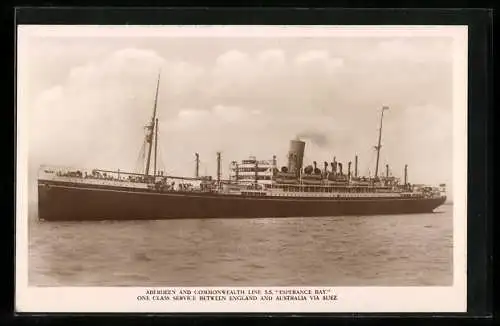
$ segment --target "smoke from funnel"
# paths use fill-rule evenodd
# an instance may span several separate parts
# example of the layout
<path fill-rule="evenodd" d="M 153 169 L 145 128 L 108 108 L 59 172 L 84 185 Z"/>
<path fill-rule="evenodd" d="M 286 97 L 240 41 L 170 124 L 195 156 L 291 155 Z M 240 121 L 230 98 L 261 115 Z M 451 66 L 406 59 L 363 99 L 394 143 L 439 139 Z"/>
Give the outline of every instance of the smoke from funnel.
<path fill-rule="evenodd" d="M 297 173 L 302 169 L 304 153 L 305 146 L 305 142 L 298 140 L 291 140 L 290 142 L 290 146 L 288 154 L 288 168 L 289 172 L 296 173 Z"/>
<path fill-rule="evenodd" d="M 328 137 L 324 134 L 319 132 L 313 131 L 306 131 L 299 133 L 297 136 L 297 138 L 310 140 L 312 143 L 320 147 L 328 146 L 329 142 L 329 141 Z"/>

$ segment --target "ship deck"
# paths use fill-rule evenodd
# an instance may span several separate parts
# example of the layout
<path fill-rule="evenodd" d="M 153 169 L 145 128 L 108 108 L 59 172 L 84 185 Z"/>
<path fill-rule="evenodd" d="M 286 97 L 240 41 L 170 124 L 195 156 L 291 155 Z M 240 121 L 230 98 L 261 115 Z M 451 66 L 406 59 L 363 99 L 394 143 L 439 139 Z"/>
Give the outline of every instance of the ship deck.
<path fill-rule="evenodd" d="M 426 198 L 441 198 L 439 197 L 428 197 L 418 194 L 396 193 L 377 193 L 323 192 L 287 191 L 278 191 L 275 189 L 270 191 L 256 190 L 249 189 L 238 191 L 198 190 L 179 190 L 175 189 L 161 190 L 153 188 L 149 188 L 146 184 L 131 184 L 127 182 L 103 180 L 100 182 L 82 182 L 78 179 L 72 180 L 69 177 L 68 180 L 48 180 L 38 179 L 38 186 L 48 188 L 54 187 L 70 189 L 79 189 L 91 191 L 104 191 L 134 193 L 138 194 L 201 197 L 208 198 L 206 197 L 242 198 L 258 200 L 319 200 L 323 201 L 340 200 L 354 200 L 359 201 L 378 200 L 420 200 Z"/>

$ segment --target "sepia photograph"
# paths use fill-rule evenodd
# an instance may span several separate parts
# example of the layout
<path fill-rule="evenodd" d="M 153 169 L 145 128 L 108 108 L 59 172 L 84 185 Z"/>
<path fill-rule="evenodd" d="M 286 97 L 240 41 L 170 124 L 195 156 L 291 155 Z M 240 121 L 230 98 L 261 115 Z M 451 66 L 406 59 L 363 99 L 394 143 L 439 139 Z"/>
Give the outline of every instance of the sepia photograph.
<path fill-rule="evenodd" d="M 467 28 L 322 27 L 106 26 L 18 26 L 17 58 L 18 165 L 23 174 L 21 207 L 18 211 L 18 255 L 25 255 L 17 270 L 27 288 L 178 288 L 312 288 L 452 288 L 458 284 L 465 302 L 466 146 Z M 281 292 L 284 296 L 309 293 Z"/>

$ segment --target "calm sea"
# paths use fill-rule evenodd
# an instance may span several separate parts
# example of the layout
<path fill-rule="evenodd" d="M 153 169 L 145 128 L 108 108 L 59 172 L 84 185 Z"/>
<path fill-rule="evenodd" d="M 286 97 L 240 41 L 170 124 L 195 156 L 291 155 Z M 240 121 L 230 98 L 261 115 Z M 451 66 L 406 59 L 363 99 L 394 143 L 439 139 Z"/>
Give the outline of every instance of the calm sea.
<path fill-rule="evenodd" d="M 232 219 L 207 219 L 117 222 L 39 222 L 36 218 L 36 209 L 31 211 L 29 231 L 29 284 L 37 286 L 329 286 L 371 286 L 451 285 L 453 277 L 452 250 L 452 205 L 444 205 L 432 214 L 388 216 L 350 217 Z"/>

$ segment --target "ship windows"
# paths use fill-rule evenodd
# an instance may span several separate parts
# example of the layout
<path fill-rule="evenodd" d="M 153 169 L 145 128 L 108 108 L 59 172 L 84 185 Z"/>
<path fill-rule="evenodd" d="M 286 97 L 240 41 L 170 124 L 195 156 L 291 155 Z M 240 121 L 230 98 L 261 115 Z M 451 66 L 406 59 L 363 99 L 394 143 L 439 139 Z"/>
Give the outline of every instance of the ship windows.
<path fill-rule="evenodd" d="M 253 196 L 264 196 L 267 194 L 264 192 L 246 192 L 242 191 L 241 193 L 242 195 Z"/>
<path fill-rule="evenodd" d="M 255 180 L 255 176 L 253 175 L 240 175 L 233 177 L 238 180 Z M 258 175 L 257 178 L 257 180 L 271 180 L 271 176 L 267 175 Z"/>
<path fill-rule="evenodd" d="M 265 167 L 265 166 L 263 167 L 241 167 L 237 168 L 237 171 L 240 172 L 256 172 L 257 169 L 257 172 L 265 172 L 269 170 L 269 167 Z"/>

